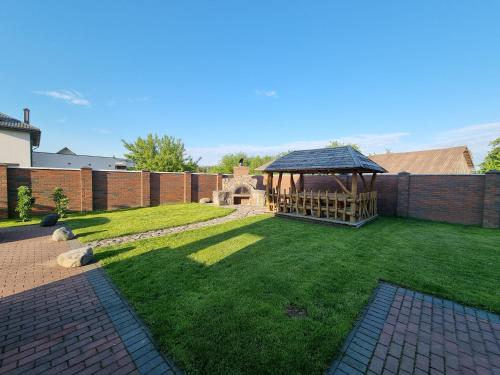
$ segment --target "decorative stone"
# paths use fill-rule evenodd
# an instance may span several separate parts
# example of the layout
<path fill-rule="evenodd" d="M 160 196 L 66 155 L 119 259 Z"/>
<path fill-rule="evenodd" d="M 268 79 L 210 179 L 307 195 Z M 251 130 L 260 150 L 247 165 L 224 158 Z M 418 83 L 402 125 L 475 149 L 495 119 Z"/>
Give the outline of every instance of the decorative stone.
<path fill-rule="evenodd" d="M 68 251 L 59 255 L 57 259 L 58 264 L 63 267 L 68 268 L 78 267 L 83 266 L 89 263 L 93 260 L 93 252 L 92 247 L 88 246 Z"/>
<path fill-rule="evenodd" d="M 45 227 L 52 226 L 58 223 L 59 215 L 57 214 L 47 214 L 41 221 L 40 226 Z"/>
<path fill-rule="evenodd" d="M 65 227 L 62 227 L 55 230 L 52 235 L 52 240 L 55 241 L 66 241 L 74 239 L 75 237 L 71 230 Z"/>
<path fill-rule="evenodd" d="M 246 173 L 236 173 L 236 169 L 233 177 L 226 177 L 222 179 L 222 189 L 213 192 L 212 198 L 214 205 L 221 206 L 227 205 L 242 204 L 258 207 L 265 207 L 265 194 L 262 176 L 251 176 Z"/>
<path fill-rule="evenodd" d="M 201 198 L 199 201 L 199 203 L 205 204 L 210 203 L 213 201 L 209 198 Z"/>

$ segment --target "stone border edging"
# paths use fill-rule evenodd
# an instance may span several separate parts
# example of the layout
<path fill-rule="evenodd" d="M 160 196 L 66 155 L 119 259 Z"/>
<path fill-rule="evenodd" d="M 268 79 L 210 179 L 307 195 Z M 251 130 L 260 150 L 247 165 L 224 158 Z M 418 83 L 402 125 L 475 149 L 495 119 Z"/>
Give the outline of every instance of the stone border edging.
<path fill-rule="evenodd" d="M 92 287 L 95 294 L 104 308 L 111 321 L 138 370 L 141 375 L 158 375 L 162 374 L 171 375 L 184 375 L 184 372 L 169 358 L 164 356 L 157 348 L 149 330 L 113 283 L 107 276 L 97 261 L 87 266 L 89 270 L 83 273 Z M 67 241 L 72 250 L 89 244 L 83 244 L 76 239 Z"/>
<path fill-rule="evenodd" d="M 129 235 L 93 241 L 84 244 L 94 247 L 109 246 L 138 241 L 144 239 L 154 238 L 182 232 L 211 226 L 224 223 L 231 221 L 261 214 L 266 212 L 264 209 L 247 206 L 230 206 L 230 208 L 235 208 L 235 210 L 228 215 L 216 218 L 175 227 L 148 231 Z"/>
<path fill-rule="evenodd" d="M 148 329 L 133 310 L 111 281 L 105 274 L 103 269 L 98 265 L 95 268 L 85 273 L 86 278 L 92 286 L 96 295 L 105 309 L 127 350 L 130 354 L 139 372 L 143 375 L 169 374 L 170 375 L 182 375 L 183 373 L 174 363 L 171 359 L 164 357 L 157 348 Z"/>

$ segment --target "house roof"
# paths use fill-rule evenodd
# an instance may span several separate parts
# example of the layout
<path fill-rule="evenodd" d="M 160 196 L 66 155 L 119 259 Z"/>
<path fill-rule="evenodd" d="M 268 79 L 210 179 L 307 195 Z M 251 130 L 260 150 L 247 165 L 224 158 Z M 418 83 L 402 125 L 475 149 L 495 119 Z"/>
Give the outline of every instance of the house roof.
<path fill-rule="evenodd" d="M 34 126 L 29 124 L 13 118 L 5 114 L 0 112 L 0 129 L 4 129 L 11 130 L 29 132 L 31 135 L 32 145 L 38 148 L 40 141 L 41 133 L 40 129 Z"/>
<path fill-rule="evenodd" d="M 70 155 L 77 155 L 74 152 L 67 147 L 65 147 L 63 148 L 57 152 L 57 154 Z"/>
<path fill-rule="evenodd" d="M 474 166 L 469 149 L 465 146 L 447 148 L 409 152 L 397 153 L 388 153 L 375 155 L 371 155 L 370 158 L 385 168 L 390 173 L 408 172 L 415 174 L 469 174 L 474 172 Z"/>
<path fill-rule="evenodd" d="M 341 146 L 341 147 L 294 151 L 284 156 L 273 161 L 263 169 L 266 172 L 294 172 L 313 173 L 336 172 L 350 172 L 354 171 L 361 172 L 379 172 L 383 173 L 387 171 L 351 146 Z"/>

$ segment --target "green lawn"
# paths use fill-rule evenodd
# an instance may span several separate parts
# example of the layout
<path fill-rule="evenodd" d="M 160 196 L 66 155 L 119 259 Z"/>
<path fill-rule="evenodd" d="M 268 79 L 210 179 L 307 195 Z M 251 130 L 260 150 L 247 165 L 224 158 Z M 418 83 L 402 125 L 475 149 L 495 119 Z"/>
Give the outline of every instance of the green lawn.
<path fill-rule="evenodd" d="M 80 241 L 87 242 L 102 239 L 109 238 L 159 229 L 179 226 L 208 220 L 228 215 L 233 209 L 210 206 L 194 203 L 176 204 L 162 205 L 153 207 L 121 210 L 102 212 L 96 212 L 84 215 L 70 215 L 70 217 L 64 219 L 65 224 L 71 228 Z"/>
<path fill-rule="evenodd" d="M 31 225 L 40 223 L 42 217 L 38 216 L 33 216 L 31 220 L 26 222 L 21 222 L 18 218 L 12 219 L 0 219 L 0 228 L 3 228 L 17 226 Z"/>
<path fill-rule="evenodd" d="M 184 225 L 196 222 L 206 221 L 211 219 L 228 215 L 233 209 L 210 206 L 193 203 L 186 204 L 173 204 L 144 208 L 139 208 L 110 211 L 94 212 L 86 214 L 71 213 L 65 218 L 61 220 L 71 228 L 80 241 L 87 242 L 101 239 L 110 238 L 152 230 L 160 229 Z M 23 223 L 15 219 L 4 220 L 0 221 L 0 227 L 30 224 L 38 224 L 40 221 L 40 217 L 33 217 L 32 221 Z"/>
<path fill-rule="evenodd" d="M 389 218 L 381 218 L 359 229 L 324 226 L 262 215 L 203 229 L 97 250 L 97 255 L 111 277 L 151 329 L 159 345 L 191 374 L 320 374 L 327 368 L 380 279 L 468 304 L 500 312 L 500 248 L 500 231 L 430 222 Z M 285 312 L 290 304 L 306 309 L 307 317 L 290 319 Z"/>

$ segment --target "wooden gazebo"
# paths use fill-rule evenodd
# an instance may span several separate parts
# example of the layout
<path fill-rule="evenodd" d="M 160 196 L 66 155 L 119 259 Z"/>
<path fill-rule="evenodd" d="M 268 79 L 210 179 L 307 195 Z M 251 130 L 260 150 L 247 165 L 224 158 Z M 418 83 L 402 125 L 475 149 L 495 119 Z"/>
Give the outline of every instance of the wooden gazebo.
<path fill-rule="evenodd" d="M 386 173 L 385 169 L 362 154 L 351 146 L 343 146 L 341 147 L 294 151 L 261 168 L 267 174 L 266 195 L 267 207 L 276 214 L 355 226 L 359 226 L 377 217 L 377 193 L 375 189 L 376 173 Z M 330 175 L 338 187 L 328 190 L 307 191 L 304 187 L 304 176 L 312 174 Z M 289 189 L 282 189 L 283 174 L 289 174 L 290 184 Z M 350 175 L 351 184 L 350 189 L 342 178 Z M 372 175 L 368 184 L 363 174 Z M 273 184 L 274 174 L 278 173 L 277 182 Z M 358 176 L 363 184 L 358 188 Z M 300 176 L 295 184 L 294 174 Z"/>

